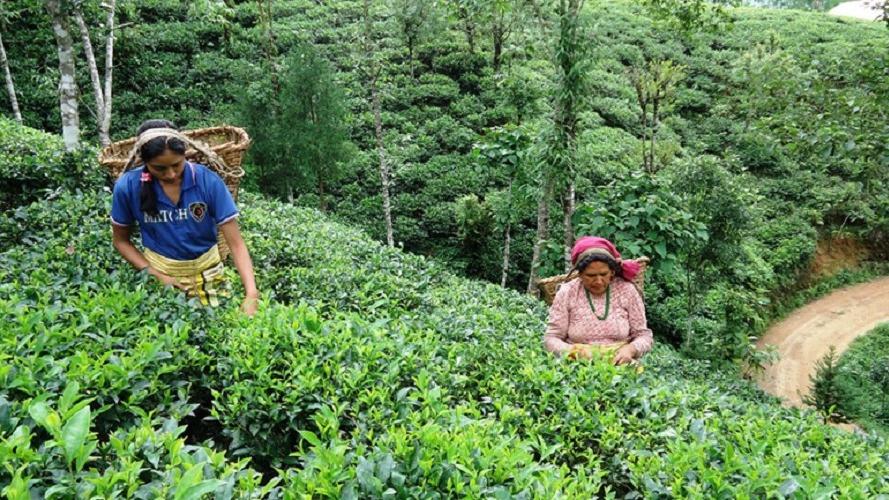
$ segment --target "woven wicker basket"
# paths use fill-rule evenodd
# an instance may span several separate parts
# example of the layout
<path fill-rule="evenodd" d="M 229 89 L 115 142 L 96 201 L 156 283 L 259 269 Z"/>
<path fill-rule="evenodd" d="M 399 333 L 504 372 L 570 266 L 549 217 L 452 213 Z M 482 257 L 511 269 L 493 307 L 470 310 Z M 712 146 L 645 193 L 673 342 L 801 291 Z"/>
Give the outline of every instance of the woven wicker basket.
<path fill-rule="evenodd" d="M 551 305 L 559 288 L 566 280 L 570 274 L 563 274 L 537 281 L 537 286 L 541 296 L 547 304 Z M 641 295 L 644 297 L 644 278 L 645 272 L 650 261 L 649 257 L 641 257 L 634 260 L 640 264 L 640 271 L 632 281 Z M 576 279 L 576 275 L 573 276 L 572 279 Z"/>
<path fill-rule="evenodd" d="M 222 126 L 183 131 L 182 134 L 196 142 L 205 144 L 222 160 L 226 168 L 221 170 L 210 165 L 221 177 L 235 200 L 237 200 L 240 181 L 245 173 L 241 167 L 244 155 L 252 142 L 244 129 L 237 127 L 224 125 Z M 102 149 L 99 158 L 100 164 L 107 169 L 112 179 L 116 181 L 127 167 L 127 161 L 137 138 L 132 138 L 114 143 Z M 186 154 L 186 158 L 190 161 L 203 164 L 208 164 L 208 158 L 202 153 L 190 147 Z M 219 247 L 223 260 L 231 253 L 220 231 L 219 236 Z M 142 164 L 137 154 L 135 165 Z"/>

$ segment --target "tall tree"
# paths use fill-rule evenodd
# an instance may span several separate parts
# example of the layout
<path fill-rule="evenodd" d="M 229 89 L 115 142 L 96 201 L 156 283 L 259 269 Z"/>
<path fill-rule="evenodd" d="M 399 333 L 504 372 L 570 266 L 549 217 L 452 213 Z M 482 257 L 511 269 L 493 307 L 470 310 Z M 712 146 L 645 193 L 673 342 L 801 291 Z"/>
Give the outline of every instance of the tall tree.
<path fill-rule="evenodd" d="M 22 123 L 22 118 L 18 103 L 14 84 L 2 38 L 2 30 L 0 30 L 0 63 L 3 67 L 5 76 L 6 86 L 10 102 L 14 117 L 17 122 Z"/>
<path fill-rule="evenodd" d="M 372 14 L 370 8 L 370 0 L 363 0 L 364 29 L 364 52 L 366 73 L 369 79 L 368 84 L 371 94 L 371 104 L 374 121 L 375 136 L 379 162 L 379 169 L 381 181 L 381 193 L 386 231 L 386 240 L 389 247 L 394 247 L 394 235 L 391 212 L 390 189 L 390 175 L 383 138 L 380 95 L 377 86 L 380 70 L 380 66 L 375 53 L 373 38 L 374 32 Z"/>
<path fill-rule="evenodd" d="M 101 6 L 107 11 L 106 20 L 106 27 L 107 31 L 105 45 L 106 52 L 105 56 L 104 85 L 100 78 L 89 30 L 83 15 L 82 0 L 72 1 L 73 16 L 80 32 L 94 94 L 96 120 L 98 124 L 100 142 L 103 147 L 110 144 L 110 134 L 112 99 L 112 82 L 115 18 L 116 0 L 107 0 Z"/>
<path fill-rule="evenodd" d="M 494 0 L 489 3 L 488 8 L 490 11 L 490 28 L 492 39 L 492 64 L 495 72 L 500 70 L 504 47 L 513 32 L 521 21 L 524 4 L 524 0 Z"/>
<path fill-rule="evenodd" d="M 233 28 L 234 26 L 235 4 L 233 0 L 192 0 L 188 6 L 188 15 L 190 19 L 203 21 L 210 24 L 221 27 L 223 31 L 223 39 L 227 45 L 232 42 Z"/>
<path fill-rule="evenodd" d="M 523 196 L 521 187 L 524 171 L 522 165 L 530 139 L 525 130 L 514 125 L 508 125 L 490 130 L 478 148 L 479 153 L 486 158 L 489 165 L 502 169 L 507 185 L 506 189 L 490 192 L 485 197 L 485 203 L 489 206 L 494 224 L 503 233 L 501 277 L 501 286 L 505 287 L 508 281 L 513 227 L 519 220 L 524 208 L 520 206 Z"/>
<path fill-rule="evenodd" d="M 280 89 L 280 84 L 277 64 L 278 50 L 276 37 L 274 29 L 274 8 L 272 0 L 256 0 L 259 24 L 262 28 L 264 41 L 263 47 L 263 51 L 276 94 Z"/>
<path fill-rule="evenodd" d="M 470 52 L 475 52 L 476 36 L 480 31 L 488 30 L 491 34 L 492 48 L 492 64 L 495 71 L 499 71 L 505 44 L 520 22 L 525 5 L 528 0 L 448 0 L 448 4 L 451 14 L 458 21 L 465 35 Z"/>
<path fill-rule="evenodd" d="M 399 26 L 401 35 L 408 50 L 408 60 L 411 79 L 415 77 L 414 59 L 417 45 L 431 35 L 436 23 L 436 3 L 425 0 L 392 0 L 391 5 L 392 12 Z"/>
<path fill-rule="evenodd" d="M 100 126 L 100 133 L 110 142 L 110 133 L 112 113 L 112 97 L 113 71 L 115 32 L 115 22 L 116 0 L 106 0 L 103 4 L 107 10 L 106 15 L 106 26 L 107 32 L 105 50 L 106 48 L 105 60 L 104 101 L 105 107 Z"/>
<path fill-rule="evenodd" d="M 643 4 L 654 17 L 671 25 L 683 33 L 688 34 L 698 31 L 717 31 L 723 26 L 731 23 L 731 19 L 725 7 L 737 6 L 741 0 L 643 0 Z"/>
<path fill-rule="evenodd" d="M 345 94 L 336 83 L 329 63 L 310 45 L 302 44 L 296 46 L 286 58 L 278 92 L 274 92 L 270 78 L 253 85 L 240 101 L 240 120 L 250 129 L 254 139 L 253 160 L 257 167 L 255 174 L 259 184 L 273 193 L 293 200 L 294 188 L 315 189 L 320 209 L 326 211 L 328 207 L 327 191 L 332 183 L 339 179 L 342 173 L 342 163 L 351 147 L 347 139 Z"/>
<path fill-rule="evenodd" d="M 478 25 L 486 0 L 447 0 L 447 4 L 452 14 L 458 21 L 465 36 L 470 53 L 475 53 L 476 37 Z"/>
<path fill-rule="evenodd" d="M 66 149 L 70 151 L 78 149 L 80 144 L 80 133 L 78 93 L 75 70 L 76 69 L 72 38 L 67 28 L 67 18 L 61 0 L 46 0 L 45 5 L 51 21 L 57 48 L 60 76 L 58 89 L 63 139 Z"/>
<path fill-rule="evenodd" d="M 527 151 L 531 142 L 526 130 L 522 126 L 526 117 L 536 115 L 541 109 L 541 102 L 545 96 L 548 83 L 539 73 L 521 65 L 512 65 L 502 76 L 499 85 L 502 103 L 498 105 L 511 110 L 511 119 L 515 125 L 508 125 L 489 134 L 480 149 L 493 163 L 507 167 L 507 190 L 489 198 L 496 222 L 502 226 L 504 235 L 503 258 L 501 272 L 501 285 L 506 286 L 509 272 L 512 236 L 512 228 L 519 220 L 519 214 L 523 213 L 524 207 L 518 207 L 519 202 L 534 197 L 523 195 L 534 183 L 527 180 Z M 535 289 L 536 280 L 532 279 L 529 283 L 529 293 Z M 543 205 L 538 205 L 538 209 L 548 207 L 548 201 Z M 540 248 L 535 245 L 536 254 L 539 258 Z M 539 233 L 536 241 L 541 241 Z"/>
<path fill-rule="evenodd" d="M 580 12 L 583 6 L 583 0 L 560 0 L 558 12 L 559 16 L 559 38 L 556 54 L 558 70 L 558 82 L 556 90 L 554 113 L 555 137 L 556 141 L 554 158 L 557 162 L 556 170 L 565 180 L 566 185 L 562 197 L 564 240 L 565 251 L 564 256 L 566 272 L 571 267 L 570 253 L 574 242 L 574 233 L 572 221 L 576 202 L 575 183 L 576 143 L 579 108 L 583 93 L 584 78 L 583 49 L 580 30 Z"/>
<path fill-rule="evenodd" d="M 638 104 L 640 109 L 640 120 L 643 132 L 642 143 L 643 167 L 647 173 L 653 174 L 658 170 L 657 157 L 657 139 L 660 128 L 662 115 L 666 110 L 678 84 L 684 76 L 683 67 L 676 65 L 671 61 L 651 61 L 643 67 L 637 67 L 630 70 L 630 80 L 636 92 Z"/>
<path fill-rule="evenodd" d="M 542 248 L 549 236 L 549 204 L 551 203 L 554 189 L 554 179 L 545 167 L 542 171 L 541 188 L 538 196 L 537 219 L 537 228 L 536 235 L 532 251 L 532 257 L 527 292 L 533 295 L 537 296 L 537 285 Z"/>
<path fill-rule="evenodd" d="M 540 171 L 541 185 L 538 201 L 537 222 L 537 236 L 532 252 L 532 259 L 528 287 L 528 292 L 536 295 L 536 291 L 542 249 L 549 236 L 550 213 L 549 208 L 558 187 L 562 190 L 559 196 L 563 214 L 564 261 L 566 270 L 570 268 L 570 251 L 574 241 L 572 218 L 575 210 L 575 183 L 573 178 L 575 170 L 577 123 L 584 82 L 583 53 L 580 30 L 580 13 L 583 7 L 583 0 L 559 0 L 557 11 L 559 31 L 554 54 L 557 68 L 557 82 L 553 102 L 553 127 L 551 135 L 545 139 L 546 149 L 544 164 Z"/>
<path fill-rule="evenodd" d="M 545 159 L 536 163 L 538 174 L 538 190 L 536 194 L 537 203 L 536 226 L 536 232 L 533 247 L 527 289 L 527 293 L 537 296 L 538 292 L 537 285 L 542 248 L 549 236 L 549 206 L 552 196 L 552 178 L 547 171 L 547 161 Z M 507 86 L 508 94 L 510 100 L 523 97 L 525 87 L 518 85 Z M 537 15 L 545 32 L 549 32 L 545 23 L 545 17 L 542 11 L 538 11 Z M 524 106 L 516 106 L 517 120 L 525 116 Z M 545 158 L 545 151 L 541 151 L 534 156 Z M 504 82 L 510 82 L 511 78 L 507 77 Z M 529 104 L 536 101 L 528 100 Z M 525 99 L 518 99 L 519 103 Z"/>

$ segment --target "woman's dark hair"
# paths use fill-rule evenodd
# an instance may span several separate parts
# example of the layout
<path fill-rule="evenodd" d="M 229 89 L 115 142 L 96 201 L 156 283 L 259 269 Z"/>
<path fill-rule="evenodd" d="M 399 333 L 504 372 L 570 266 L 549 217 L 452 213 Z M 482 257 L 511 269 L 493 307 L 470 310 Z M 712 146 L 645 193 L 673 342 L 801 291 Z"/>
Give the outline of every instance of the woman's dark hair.
<path fill-rule="evenodd" d="M 185 155 L 188 145 L 180 139 L 173 137 L 157 137 L 146 142 L 139 148 L 139 155 L 144 165 L 144 172 L 151 176 L 146 163 L 168 150 L 181 155 Z M 140 209 L 145 213 L 155 217 L 158 217 L 157 196 L 150 182 L 142 182 L 140 192 Z M 175 124 L 168 120 L 154 119 L 144 121 L 137 130 L 137 137 L 148 130 L 159 128 L 167 128 L 178 130 Z M 150 180 L 154 181 L 153 175 Z"/>
<path fill-rule="evenodd" d="M 602 254 L 594 253 L 583 258 L 577 263 L 574 269 L 580 275 L 592 262 L 603 262 L 607 264 L 617 278 L 618 277 L 623 278 L 623 272 L 622 267 L 614 258 Z"/>

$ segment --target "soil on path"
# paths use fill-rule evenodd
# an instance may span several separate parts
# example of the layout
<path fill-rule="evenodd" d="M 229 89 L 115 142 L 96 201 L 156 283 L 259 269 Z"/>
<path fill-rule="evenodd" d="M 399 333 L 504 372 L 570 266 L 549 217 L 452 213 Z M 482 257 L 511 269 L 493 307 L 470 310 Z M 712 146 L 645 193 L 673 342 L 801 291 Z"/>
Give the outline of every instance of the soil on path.
<path fill-rule="evenodd" d="M 787 404 L 798 407 L 802 406 L 802 395 L 808 394 L 810 387 L 809 377 L 814 371 L 815 363 L 827 354 L 831 345 L 835 346 L 838 353 L 844 352 L 855 338 L 870 331 L 879 324 L 889 320 L 889 276 L 871 282 L 841 289 L 830 294 L 797 310 L 785 319 L 771 327 L 756 344 L 761 349 L 770 344 L 777 347 L 780 358 L 776 363 L 767 367 L 763 374 L 758 377 L 758 383 L 763 390 L 779 397 Z"/>
<path fill-rule="evenodd" d="M 851 17 L 871 21 L 875 21 L 881 19 L 882 15 L 882 4 L 878 3 L 878 0 L 861 0 L 857 1 L 850 1 L 841 3 L 829 11 L 829 14 L 834 16 Z"/>

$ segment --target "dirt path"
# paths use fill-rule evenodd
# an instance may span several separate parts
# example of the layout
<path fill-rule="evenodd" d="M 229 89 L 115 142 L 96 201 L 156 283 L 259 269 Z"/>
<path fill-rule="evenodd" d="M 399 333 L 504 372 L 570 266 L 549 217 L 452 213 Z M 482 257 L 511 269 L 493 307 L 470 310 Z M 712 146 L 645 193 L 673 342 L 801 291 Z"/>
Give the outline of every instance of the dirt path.
<path fill-rule="evenodd" d="M 876 0 L 862 0 L 858 1 L 850 1 L 842 3 L 830 10 L 829 14 L 835 16 L 850 17 L 872 21 L 879 20 L 882 15 L 881 8 Z"/>
<path fill-rule="evenodd" d="M 814 370 L 814 364 L 827 353 L 831 345 L 836 346 L 837 352 L 842 353 L 856 337 L 869 331 L 882 322 L 889 321 L 889 277 L 838 290 L 797 310 L 784 320 L 772 326 L 756 344 L 760 349 L 770 344 L 777 346 L 780 357 L 778 362 L 768 367 L 757 382 L 765 391 L 780 397 L 789 405 L 802 406 L 801 394 L 807 394 L 810 386 L 809 377 Z"/>

